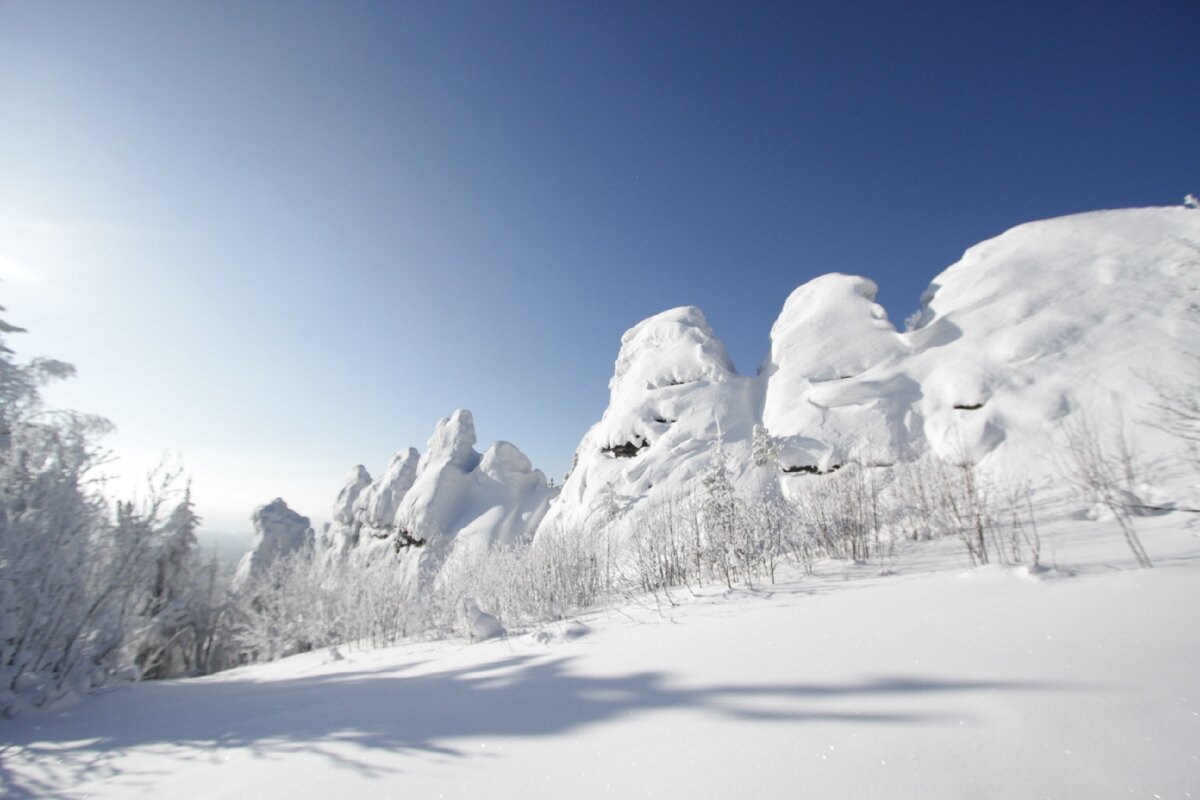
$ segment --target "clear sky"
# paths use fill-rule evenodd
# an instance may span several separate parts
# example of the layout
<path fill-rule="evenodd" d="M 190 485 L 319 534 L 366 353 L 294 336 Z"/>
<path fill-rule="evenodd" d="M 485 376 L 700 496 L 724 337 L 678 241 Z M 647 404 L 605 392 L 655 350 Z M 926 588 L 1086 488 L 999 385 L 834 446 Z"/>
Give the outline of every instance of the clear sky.
<path fill-rule="evenodd" d="M 8 320 L 31 331 L 10 341 L 22 356 L 45 354 L 75 363 L 80 375 L 49 393 L 53 402 L 110 417 L 115 471 L 138 475 L 168 451 L 192 474 L 198 509 L 211 529 L 242 530 L 253 507 L 280 495 L 301 512 L 323 521 L 346 472 L 358 462 L 377 474 L 400 446 L 423 446 L 437 420 L 460 406 L 474 411 L 481 442 L 512 440 L 550 475 L 560 480 L 583 433 L 602 414 L 621 333 L 642 318 L 680 304 L 701 306 L 744 373 L 752 373 L 767 353 L 769 328 L 791 289 L 826 271 L 873 277 L 893 321 L 900 326 L 931 279 L 972 244 L 1024 221 L 1097 208 L 1173 204 L 1200 187 L 1200 2 L 705 3 L 699 2 L 15 2 L 0 0 L 0 296 Z"/>

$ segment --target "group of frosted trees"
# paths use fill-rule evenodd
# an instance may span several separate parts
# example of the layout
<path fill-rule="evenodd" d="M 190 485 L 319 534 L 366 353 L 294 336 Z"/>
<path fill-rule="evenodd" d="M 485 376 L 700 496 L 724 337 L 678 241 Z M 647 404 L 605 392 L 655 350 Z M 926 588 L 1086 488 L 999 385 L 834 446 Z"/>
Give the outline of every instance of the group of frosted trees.
<path fill-rule="evenodd" d="M 113 506 L 104 497 L 96 476 L 102 457 L 96 442 L 108 425 L 97 418 L 45 408 L 38 390 L 48 381 L 69 376 L 73 369 L 60 362 L 42 359 L 19 364 L 0 338 L 0 715 L 12 714 L 23 705 L 40 705 L 66 695 L 90 691 L 119 679 L 161 677 L 207 671 L 213 661 L 219 604 L 212 599 L 219 593 L 214 565 L 201 563 L 195 553 L 197 520 L 188 489 L 175 487 L 170 475 L 157 483 L 141 501 L 122 501 Z M 20 333 L 20 329 L 0 321 L 0 334 Z"/>

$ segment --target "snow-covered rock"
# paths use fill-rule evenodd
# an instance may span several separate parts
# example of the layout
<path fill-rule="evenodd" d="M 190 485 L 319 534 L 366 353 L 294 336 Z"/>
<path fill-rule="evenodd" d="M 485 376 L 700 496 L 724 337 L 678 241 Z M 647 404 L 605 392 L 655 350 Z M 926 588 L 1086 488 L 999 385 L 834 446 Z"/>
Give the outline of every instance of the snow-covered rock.
<path fill-rule="evenodd" d="M 816 278 L 792 292 L 771 331 L 771 354 L 758 379 L 765 383 L 762 424 L 784 444 L 779 460 L 786 467 L 815 467 L 824 471 L 849 460 L 870 462 L 893 461 L 914 437 L 908 409 L 921 392 L 915 381 L 894 368 L 908 355 L 908 348 L 876 301 L 876 283 L 862 277 L 832 274 Z"/>
<path fill-rule="evenodd" d="M 1009 467 L 1045 461 L 1047 435 L 1057 423 L 1082 411 L 1105 425 L 1120 406 L 1130 418 L 1148 419 L 1160 385 L 1176 383 L 1189 372 L 1188 357 L 1200 348 L 1200 215 L 1183 208 L 1149 208 L 1095 212 L 1025 224 L 967 250 L 962 259 L 935 278 L 925 295 L 915 329 L 904 336 L 912 354 L 902 368 L 922 387 L 917 407 L 926 444 L 943 456 L 965 455 L 977 460 L 990 456 Z M 1152 426 L 1141 425 L 1137 435 L 1148 440 L 1161 438 Z"/>
<path fill-rule="evenodd" d="M 479 454 L 473 417 L 463 409 L 438 422 L 424 453 L 402 449 L 376 480 L 358 466 L 340 492 L 322 542 L 329 553 L 359 559 L 398 558 L 415 588 L 434 579 L 450 558 L 475 556 L 492 546 L 530 537 L 539 527 L 583 530 L 601 525 L 615 514 L 653 507 L 658 500 L 693 493 L 720 447 L 735 485 L 756 492 L 775 484 L 782 492 L 846 464 L 885 465 L 931 453 L 953 460 L 965 459 L 1029 477 L 1053 473 L 1056 426 L 1080 413 L 1105 426 L 1120 407 L 1139 438 L 1160 450 L 1180 446 L 1147 422 L 1164 386 L 1179 386 L 1200 347 L 1200 214 L 1180 207 L 1088 213 L 1022 225 L 967 250 L 961 260 L 933 279 L 906 331 L 898 331 L 876 300 L 876 285 L 867 278 L 831 273 L 800 286 L 788 297 L 771 329 L 770 351 L 756 376 L 740 376 L 720 339 L 697 307 L 672 308 L 638 323 L 622 337 L 613 372 L 608 408 L 579 444 L 571 474 L 558 494 L 515 446 L 500 441 Z"/>
<path fill-rule="evenodd" d="M 459 410 L 438 422 L 423 455 L 410 447 L 397 453 L 381 476 L 359 490 L 347 520 L 338 517 L 348 490 L 340 492 L 333 519 L 323 538 L 330 555 L 345 556 L 364 562 L 396 557 L 414 592 L 435 578 L 444 563 L 457 552 L 476 553 L 495 545 L 531 538 L 556 491 L 515 445 L 497 441 L 482 454 L 475 451 L 476 437 L 473 418 L 469 411 Z M 360 479 L 353 472 L 350 484 L 357 485 Z"/>
<path fill-rule="evenodd" d="M 415 482 L 420 455 L 416 449 L 409 447 L 394 454 L 384 472 L 359 495 L 354 507 L 354 520 L 366 528 L 370 535 L 380 536 L 395 526 L 401 502 Z"/>
<path fill-rule="evenodd" d="M 261 575 L 278 559 L 313 545 L 314 535 L 309 518 L 300 515 L 288 507 L 284 500 L 277 498 L 270 503 L 256 509 L 251 517 L 254 531 L 251 550 L 245 554 L 239 563 L 233 579 L 233 589 L 239 590 Z"/>
<path fill-rule="evenodd" d="M 962 259 L 934 278 L 906 332 L 897 331 L 875 299 L 876 285 L 867 278 L 831 273 L 794 290 L 771 329 L 771 352 L 756 377 L 738 376 L 722 344 L 698 308 L 676 308 L 647 319 L 622 336 L 607 409 L 578 446 L 573 470 L 542 524 L 586 528 L 606 519 L 613 507 L 650 507 L 657 498 L 692 492 L 719 442 L 740 485 L 801 481 L 849 462 L 887 464 L 932 452 L 944 458 L 984 463 L 1018 475 L 1052 474 L 1055 430 L 1062 422 L 1082 413 L 1108 428 L 1120 408 L 1140 439 L 1158 450 L 1181 446 L 1148 422 L 1164 392 L 1194 370 L 1200 346 L 1200 215 L 1186 208 L 1151 208 L 1087 213 L 1022 225 L 967 250 Z M 751 444 L 755 425 L 770 431 L 779 466 L 769 471 L 753 464 Z"/>
<path fill-rule="evenodd" d="M 752 422 L 757 418 L 757 384 L 752 380 L 738 375 L 724 345 L 697 307 L 681 307 L 660 313 L 641 322 L 623 336 L 610 387 L 610 402 L 601 420 L 586 433 L 576 452 L 575 464 L 543 525 L 576 528 L 592 526 L 605 517 L 604 507 L 614 493 L 622 503 L 652 495 L 655 486 L 678 486 L 699 477 L 707 465 L 707 453 L 721 439 L 733 442 L 749 440 Z"/>
<path fill-rule="evenodd" d="M 331 521 L 325 525 L 321 535 L 321 542 L 324 547 L 340 553 L 357 545 L 360 525 L 355 522 L 355 505 L 365 489 L 371 485 L 372 479 L 365 467 L 357 464 L 348 475 L 331 511 Z"/>

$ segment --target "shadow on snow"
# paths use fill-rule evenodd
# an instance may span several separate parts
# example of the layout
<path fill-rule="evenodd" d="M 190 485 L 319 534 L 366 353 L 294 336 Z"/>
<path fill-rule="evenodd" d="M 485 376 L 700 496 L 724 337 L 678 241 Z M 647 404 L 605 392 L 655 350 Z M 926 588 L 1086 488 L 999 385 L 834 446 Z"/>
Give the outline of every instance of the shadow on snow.
<path fill-rule="evenodd" d="M 572 674 L 570 657 L 516 656 L 482 665 L 427 674 L 408 674 L 420 663 L 277 680 L 224 679 L 147 684 L 103 696 L 59 717 L 29 718 L 0 725 L 8 744 L 0 748 L 0 794 L 11 799 L 54 795 L 83 780 L 112 779 L 133 784 L 152 778 L 151 771 L 123 768 L 118 758 L 128 750 L 153 746 L 154 752 L 181 759 L 220 762 L 222 753 L 236 747 L 268 759 L 302 752 L 326 758 L 333 766 L 375 776 L 395 771 L 396 767 L 373 766 L 341 745 L 449 759 L 481 755 L 454 748 L 453 740 L 495 737 L 545 737 L 657 710 L 683 709 L 732 719 L 795 723 L 832 721 L 877 724 L 909 724 L 940 720 L 940 715 L 885 710 L 890 700 L 900 696 L 941 695 L 980 691 L 1030 691 L 1063 687 L 1037 682 L 969 681 L 893 676 L 843 685 L 802 683 L 676 686 L 665 672 L 638 672 L 614 677 Z M 821 709 L 822 700 L 859 700 L 862 707 Z"/>

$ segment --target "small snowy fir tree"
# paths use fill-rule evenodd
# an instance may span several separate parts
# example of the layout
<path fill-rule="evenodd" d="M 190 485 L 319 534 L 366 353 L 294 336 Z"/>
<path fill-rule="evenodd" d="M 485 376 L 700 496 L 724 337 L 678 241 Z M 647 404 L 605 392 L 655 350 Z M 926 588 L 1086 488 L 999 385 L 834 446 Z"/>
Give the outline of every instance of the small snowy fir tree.
<path fill-rule="evenodd" d="M 195 513 L 188 485 L 179 503 L 153 534 L 149 586 L 142 613 L 146 623 L 142 631 L 135 661 L 144 679 L 172 677 L 194 671 L 199 666 L 194 663 L 197 608 L 197 600 L 192 591 L 199 569 L 195 551 L 197 541 L 195 533 L 200 521 Z M 168 476 L 165 482 L 168 486 L 172 478 Z"/>
<path fill-rule="evenodd" d="M 1200 199 L 1190 193 L 1184 196 L 1184 203 L 1185 207 L 1193 209 L 1200 208 Z"/>
<path fill-rule="evenodd" d="M 629 498 L 623 496 L 617 493 L 611 483 L 606 483 L 599 493 L 597 508 L 602 524 L 610 525 L 622 516 L 628 507 Z"/>
<path fill-rule="evenodd" d="M 753 426 L 752 439 L 752 459 L 755 466 L 761 467 L 774 466 L 778 461 L 780 446 L 778 440 L 774 438 L 766 427 L 757 424 Z"/>
<path fill-rule="evenodd" d="M 723 577 L 727 585 L 731 588 L 734 574 L 738 567 L 739 536 L 742 525 L 742 508 L 733 483 L 728 457 L 719 441 L 709 468 L 702 478 L 703 489 L 702 512 L 709 553 L 709 562 L 712 569 Z"/>

